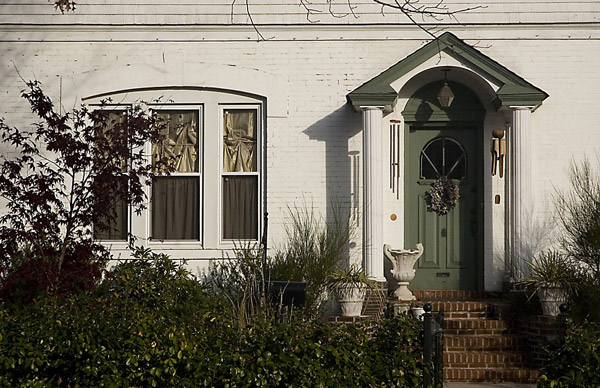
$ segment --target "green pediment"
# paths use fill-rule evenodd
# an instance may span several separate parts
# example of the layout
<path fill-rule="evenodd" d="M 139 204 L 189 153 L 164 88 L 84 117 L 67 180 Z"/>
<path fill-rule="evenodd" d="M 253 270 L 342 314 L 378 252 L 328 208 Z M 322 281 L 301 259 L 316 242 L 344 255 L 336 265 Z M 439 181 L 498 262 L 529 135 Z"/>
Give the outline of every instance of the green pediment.
<path fill-rule="evenodd" d="M 466 62 L 488 74 L 501 84 L 494 100 L 495 109 L 512 106 L 539 106 L 549 96 L 545 92 L 469 45 L 448 31 L 415 52 L 351 92 L 347 96 L 347 101 L 356 108 L 363 106 L 379 106 L 392 107 L 397 97 L 397 91 L 392 88 L 391 83 L 408 73 L 432 57 L 443 51 L 456 58 Z"/>

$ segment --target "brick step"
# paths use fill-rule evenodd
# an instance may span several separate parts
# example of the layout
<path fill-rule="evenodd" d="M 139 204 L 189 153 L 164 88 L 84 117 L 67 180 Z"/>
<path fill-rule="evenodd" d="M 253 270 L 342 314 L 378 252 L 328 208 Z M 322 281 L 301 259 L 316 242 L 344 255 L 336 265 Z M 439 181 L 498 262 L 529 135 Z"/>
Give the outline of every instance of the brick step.
<path fill-rule="evenodd" d="M 470 312 L 487 313 L 490 309 L 490 302 L 481 300 L 474 300 L 472 301 L 431 301 L 432 307 L 433 312 L 437 312 L 442 311 L 445 313 L 450 312 Z"/>
<path fill-rule="evenodd" d="M 533 369 L 523 368 L 454 368 L 448 369 L 444 368 L 444 380 L 447 381 L 492 382 L 503 381 L 508 381 L 518 383 L 535 383 L 539 375 L 539 371 Z"/>
<path fill-rule="evenodd" d="M 496 320 L 479 318 L 465 319 L 459 319 L 452 318 L 444 320 L 444 333 L 448 335 L 500 335 L 509 333 L 509 329 L 507 323 L 502 320 Z"/>
<path fill-rule="evenodd" d="M 450 335 L 465 335 L 469 336 L 478 335 L 503 335 L 511 333 L 508 329 L 445 329 L 443 334 Z"/>
<path fill-rule="evenodd" d="M 499 297 L 499 293 L 489 292 L 475 291 L 453 290 L 417 290 L 412 292 L 417 299 L 431 299 L 429 300 L 442 299 L 466 300 L 475 299 L 494 299 Z"/>
<path fill-rule="evenodd" d="M 470 319 L 474 318 L 485 319 L 488 315 L 488 311 L 445 311 L 444 314 L 444 319 Z"/>
<path fill-rule="evenodd" d="M 445 318 L 443 327 L 446 329 L 507 329 L 508 327 L 507 323 L 503 320 L 487 319 L 471 318 L 463 319 L 449 318 Z"/>
<path fill-rule="evenodd" d="M 514 335 L 458 335 L 444 334 L 444 351 L 514 351 L 524 351 L 526 347 L 525 344 L 525 337 Z"/>
<path fill-rule="evenodd" d="M 529 366 L 529 356 L 523 352 L 504 352 L 476 351 L 464 352 L 460 351 L 444 352 L 444 367 L 449 369 L 462 368 L 483 368 L 506 367 L 518 367 L 523 368 Z"/>

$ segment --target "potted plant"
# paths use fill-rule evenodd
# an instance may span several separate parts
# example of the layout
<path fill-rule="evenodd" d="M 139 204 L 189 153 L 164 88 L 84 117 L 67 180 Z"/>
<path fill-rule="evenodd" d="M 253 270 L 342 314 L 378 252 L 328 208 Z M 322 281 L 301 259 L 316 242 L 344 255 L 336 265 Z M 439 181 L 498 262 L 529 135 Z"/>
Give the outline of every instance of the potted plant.
<path fill-rule="evenodd" d="M 423 315 L 425 312 L 423 305 L 424 306 L 423 302 L 419 301 L 412 301 L 410 307 L 411 312 L 414 318 L 418 320 L 423 320 Z"/>
<path fill-rule="evenodd" d="M 329 290 L 337 300 L 340 306 L 342 316 L 360 316 L 367 289 L 377 289 L 377 283 L 366 276 L 360 267 L 353 265 L 346 269 L 336 268 L 330 275 L 327 282 Z"/>
<path fill-rule="evenodd" d="M 574 271 L 572 263 L 566 256 L 554 250 L 550 250 L 543 252 L 532 260 L 527 262 L 530 268 L 530 277 L 523 280 L 528 289 L 532 290 L 532 294 L 537 293 L 539 299 L 542 307 L 543 314 L 549 316 L 557 316 L 559 312 L 559 305 L 567 301 L 569 294 L 576 286 L 576 281 L 574 277 Z"/>

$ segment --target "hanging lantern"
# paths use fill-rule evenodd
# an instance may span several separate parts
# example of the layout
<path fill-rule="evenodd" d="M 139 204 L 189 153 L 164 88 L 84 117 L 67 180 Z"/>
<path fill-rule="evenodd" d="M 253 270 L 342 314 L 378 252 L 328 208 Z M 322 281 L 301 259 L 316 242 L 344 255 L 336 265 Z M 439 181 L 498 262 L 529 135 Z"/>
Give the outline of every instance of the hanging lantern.
<path fill-rule="evenodd" d="M 444 72 L 444 84 L 438 93 L 437 98 L 442 108 L 449 108 L 453 101 L 455 96 L 451 89 L 447 83 L 447 74 L 450 69 L 442 69 Z"/>
<path fill-rule="evenodd" d="M 451 89 L 445 81 L 443 86 L 440 90 L 437 96 L 437 98 L 440 104 L 443 108 L 449 108 L 451 105 L 453 101 L 455 96 Z"/>

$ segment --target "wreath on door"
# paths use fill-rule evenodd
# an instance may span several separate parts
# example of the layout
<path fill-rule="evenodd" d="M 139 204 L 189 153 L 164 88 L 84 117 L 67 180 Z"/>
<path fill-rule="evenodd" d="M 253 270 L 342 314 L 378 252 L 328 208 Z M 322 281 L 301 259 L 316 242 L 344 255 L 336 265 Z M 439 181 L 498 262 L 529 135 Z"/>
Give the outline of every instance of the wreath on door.
<path fill-rule="evenodd" d="M 426 193 L 427 202 L 429 209 L 439 215 L 445 215 L 455 207 L 459 198 L 459 188 L 452 180 L 442 179 L 438 179 L 432 184 L 430 189 Z"/>

